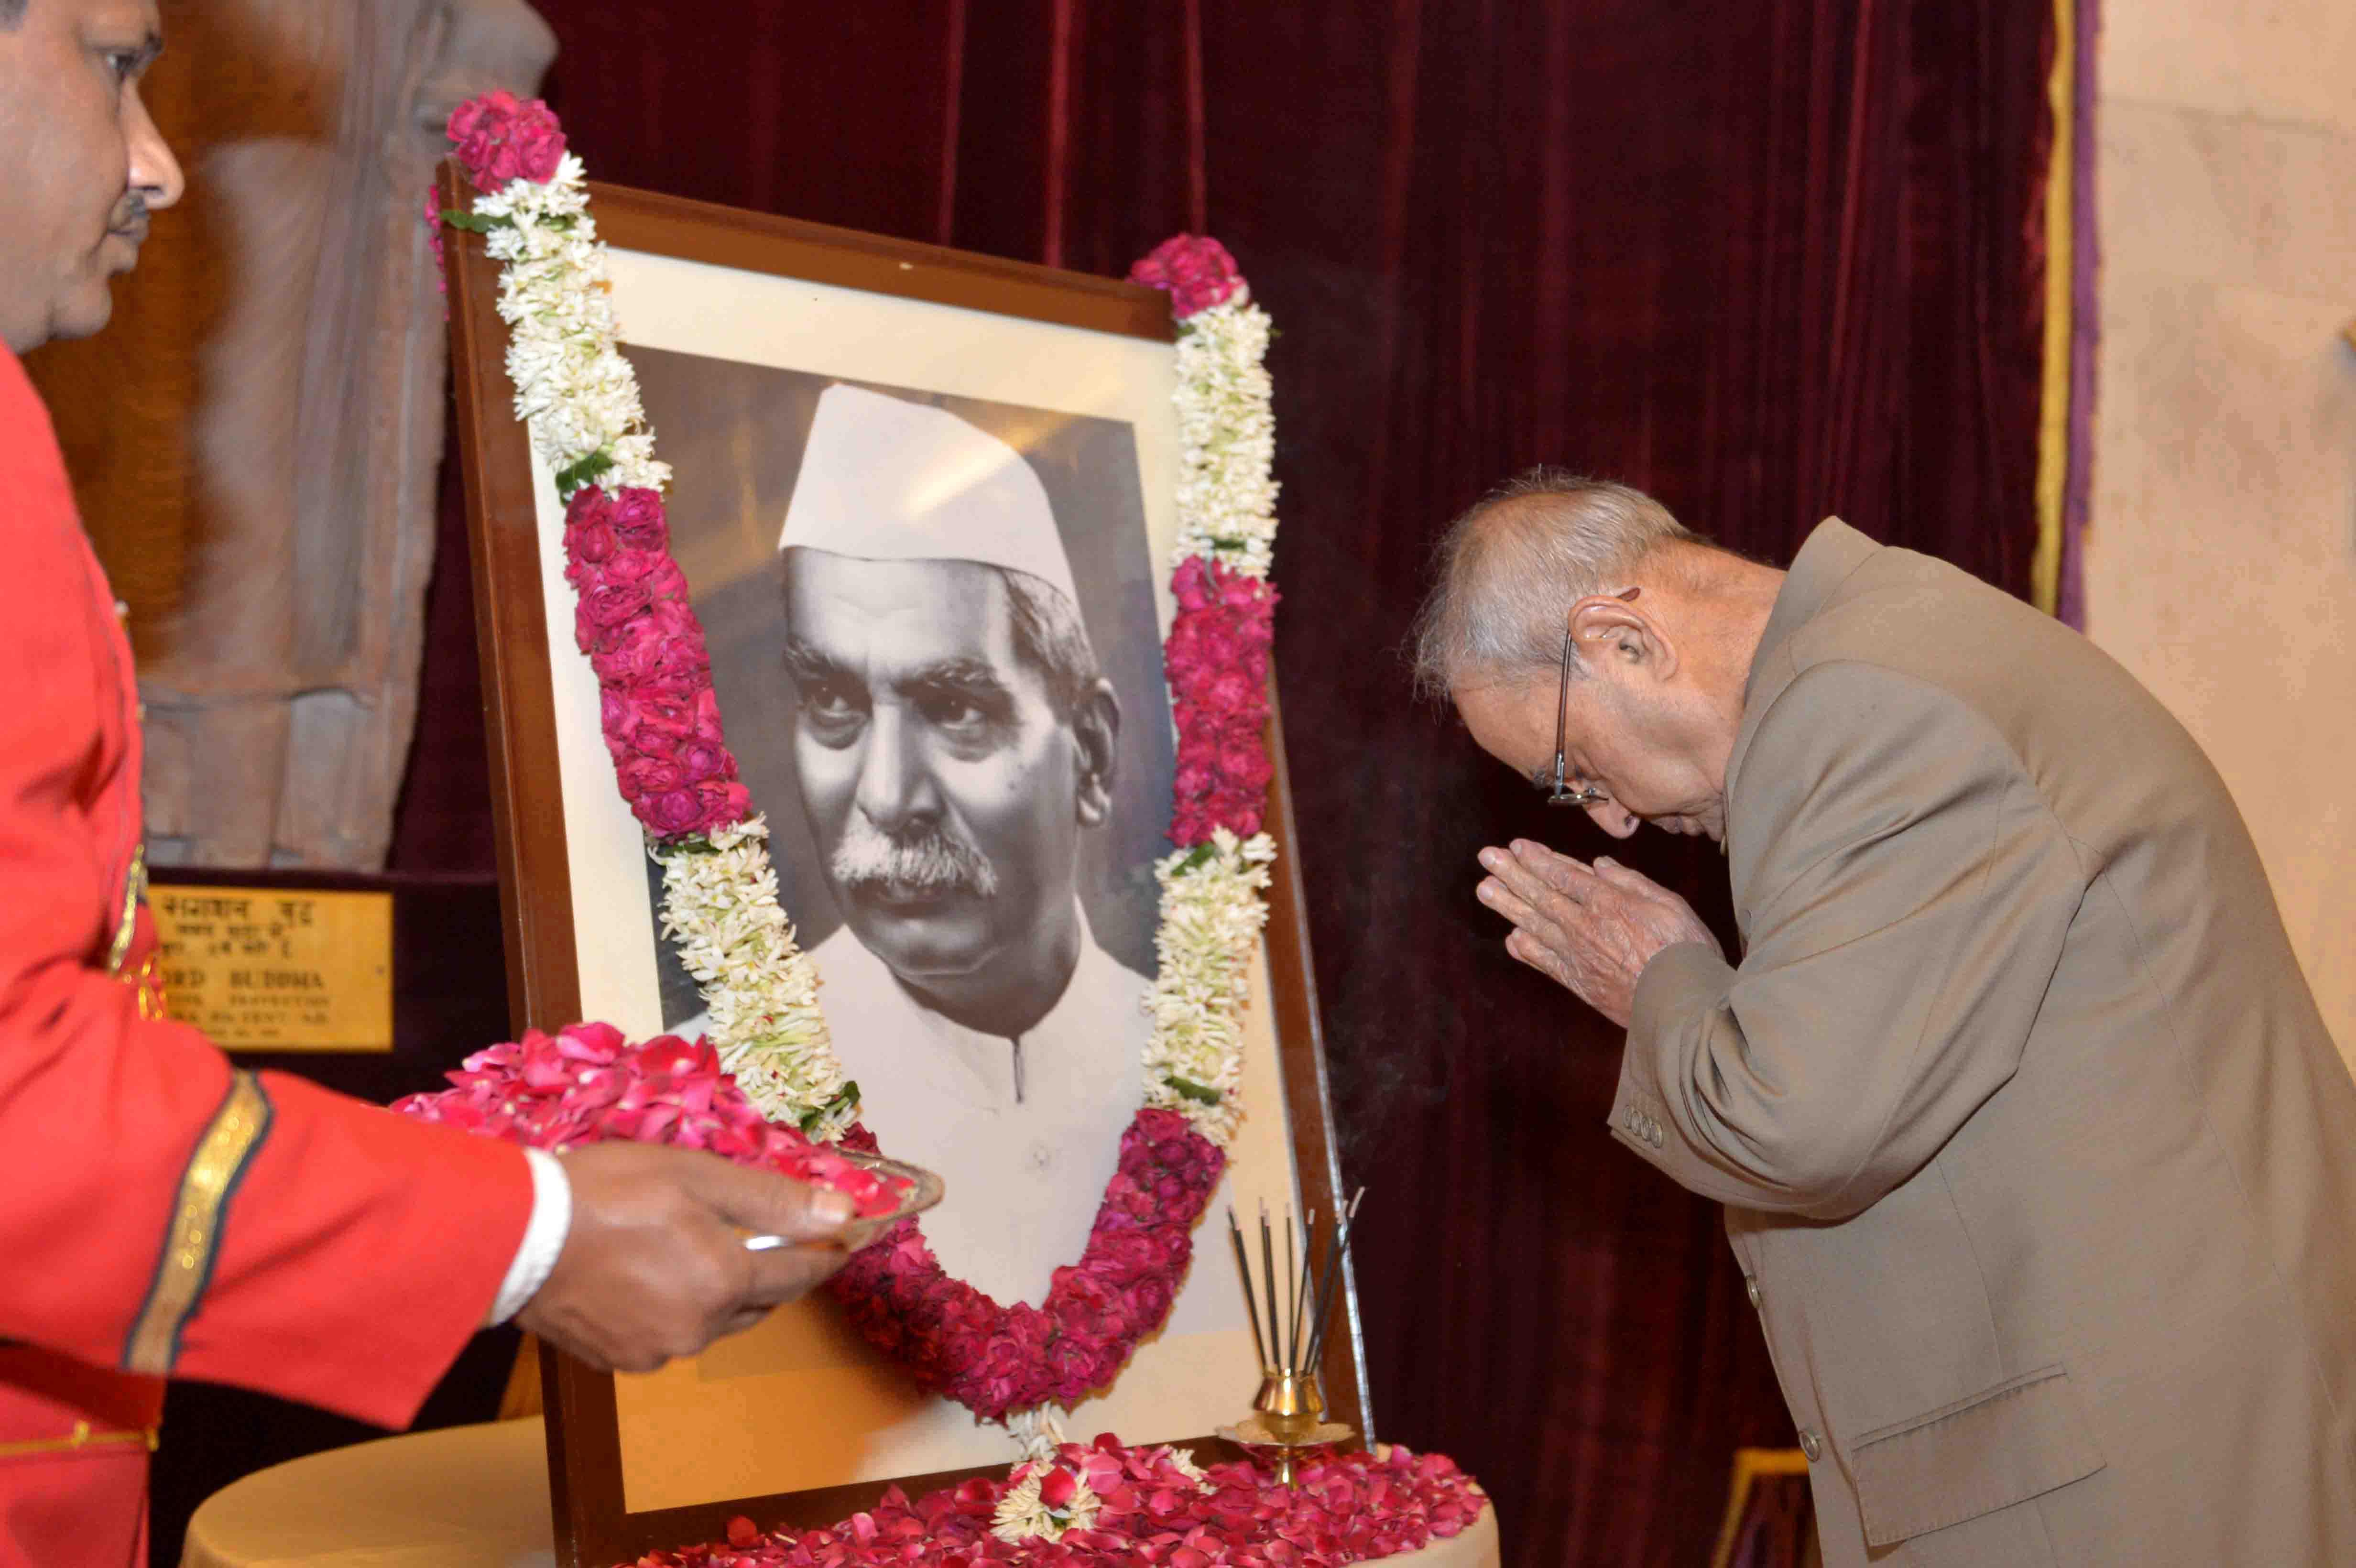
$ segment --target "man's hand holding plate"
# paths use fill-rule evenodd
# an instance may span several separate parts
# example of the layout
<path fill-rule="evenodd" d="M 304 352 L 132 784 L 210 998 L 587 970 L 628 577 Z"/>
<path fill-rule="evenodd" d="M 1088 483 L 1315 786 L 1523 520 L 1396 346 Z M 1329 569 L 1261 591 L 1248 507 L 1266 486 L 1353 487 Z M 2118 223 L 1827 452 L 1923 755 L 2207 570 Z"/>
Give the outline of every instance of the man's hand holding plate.
<path fill-rule="evenodd" d="M 837 1240 L 853 1211 L 847 1195 L 694 1151 L 626 1142 L 580 1147 L 562 1156 L 572 1191 L 573 1221 L 562 1252 L 547 1280 L 518 1315 L 518 1323 L 595 1367 L 624 1371 L 650 1371 L 671 1359 L 697 1353 L 717 1338 L 750 1328 L 775 1307 L 802 1296 L 838 1270 L 849 1256 Z M 750 1252 L 743 1241 L 746 1231 L 782 1237 L 790 1244 Z"/>

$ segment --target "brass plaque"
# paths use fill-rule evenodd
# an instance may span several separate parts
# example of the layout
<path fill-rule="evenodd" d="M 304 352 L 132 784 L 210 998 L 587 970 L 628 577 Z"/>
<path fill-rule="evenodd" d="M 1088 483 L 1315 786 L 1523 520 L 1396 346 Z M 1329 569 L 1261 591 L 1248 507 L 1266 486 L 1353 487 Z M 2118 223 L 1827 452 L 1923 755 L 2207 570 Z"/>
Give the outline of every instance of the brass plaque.
<path fill-rule="evenodd" d="M 166 1007 L 172 1017 L 198 1028 L 225 1049 L 387 1052 L 393 1049 L 391 955 L 393 903 L 391 892 L 158 885 L 151 888 L 150 901 L 158 929 Z"/>

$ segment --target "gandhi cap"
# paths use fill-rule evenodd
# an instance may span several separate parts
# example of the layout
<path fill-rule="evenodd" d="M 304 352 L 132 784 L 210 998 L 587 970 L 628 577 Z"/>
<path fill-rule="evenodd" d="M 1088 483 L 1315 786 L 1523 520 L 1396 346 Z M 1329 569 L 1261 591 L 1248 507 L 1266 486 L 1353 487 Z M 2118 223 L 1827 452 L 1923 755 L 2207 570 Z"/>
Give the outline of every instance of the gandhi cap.
<path fill-rule="evenodd" d="M 839 383 L 821 393 L 777 549 L 809 548 L 859 559 L 884 560 L 958 560 L 1017 570 L 1042 580 L 1077 603 L 1072 573 L 1044 485 L 1028 462 L 1013 447 L 943 409 Z"/>

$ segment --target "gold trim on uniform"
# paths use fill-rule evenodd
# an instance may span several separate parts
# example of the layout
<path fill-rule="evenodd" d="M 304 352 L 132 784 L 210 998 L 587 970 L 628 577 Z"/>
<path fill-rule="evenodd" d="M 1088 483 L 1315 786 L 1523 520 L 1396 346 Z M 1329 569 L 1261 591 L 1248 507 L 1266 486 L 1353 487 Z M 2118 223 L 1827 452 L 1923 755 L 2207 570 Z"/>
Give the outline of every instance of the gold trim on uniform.
<path fill-rule="evenodd" d="M 93 1432 L 87 1421 L 77 1420 L 71 1433 L 64 1437 L 0 1443 L 0 1460 L 45 1454 L 74 1452 L 96 1446 L 139 1442 L 150 1454 L 158 1447 L 159 1428 Z"/>
<path fill-rule="evenodd" d="M 222 1104 L 198 1141 L 179 1186 L 169 1229 L 146 1301 L 125 1345 L 123 1369 L 146 1375 L 168 1376 L 177 1354 L 182 1329 L 197 1309 L 213 1268 L 226 1203 L 268 1128 L 273 1114 L 267 1098 L 252 1072 L 237 1072 Z"/>
<path fill-rule="evenodd" d="M 168 1017 L 167 1002 L 159 953 L 150 952 L 143 960 L 137 970 L 117 976 L 135 991 L 137 1017 L 145 1021 L 157 1021 Z"/>
<path fill-rule="evenodd" d="M 137 912 L 146 891 L 147 882 L 143 843 L 135 848 L 124 880 L 123 903 L 118 926 L 110 948 L 106 967 L 110 975 L 119 976 L 135 934 Z"/>

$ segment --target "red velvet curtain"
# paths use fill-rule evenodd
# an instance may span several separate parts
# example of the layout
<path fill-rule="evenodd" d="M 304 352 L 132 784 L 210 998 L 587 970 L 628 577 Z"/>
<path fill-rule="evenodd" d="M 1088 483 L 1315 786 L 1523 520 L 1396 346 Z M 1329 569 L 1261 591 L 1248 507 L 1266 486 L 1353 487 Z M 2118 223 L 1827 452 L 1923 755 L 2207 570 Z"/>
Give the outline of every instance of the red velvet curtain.
<path fill-rule="evenodd" d="M 1520 833 L 1601 849 L 1410 697 L 1395 658 L 1438 527 L 1495 479 L 1541 459 L 1633 480 L 1734 547 L 1781 560 L 1826 512 L 2021 591 L 2031 545 L 2040 295 L 2034 254 L 2050 0 L 1292 0 L 900 1 L 888 6 L 537 0 L 562 41 L 549 95 L 599 178 L 1108 273 L 1178 229 L 1205 226 L 1232 247 L 1279 325 L 1280 677 L 1333 1071 L 1351 1177 L 1370 1186 L 1358 1271 L 1382 1434 L 1455 1454 L 1492 1487 L 1514 1563 L 1698 1564 L 1719 1521 L 1734 1446 L 1788 1443 L 1791 1433 L 1714 1212 L 1618 1148 L 1603 1133 L 1619 1048 L 1609 1028 L 1501 954 L 1499 924 L 1472 901 L 1476 848 Z M 462 549 L 444 550 L 420 756 L 402 824 L 402 864 L 488 864 Z M 1622 854 L 1726 922 L 1723 864 L 1706 846 L 1639 840 Z"/>

